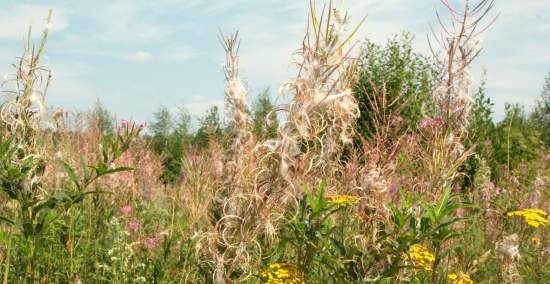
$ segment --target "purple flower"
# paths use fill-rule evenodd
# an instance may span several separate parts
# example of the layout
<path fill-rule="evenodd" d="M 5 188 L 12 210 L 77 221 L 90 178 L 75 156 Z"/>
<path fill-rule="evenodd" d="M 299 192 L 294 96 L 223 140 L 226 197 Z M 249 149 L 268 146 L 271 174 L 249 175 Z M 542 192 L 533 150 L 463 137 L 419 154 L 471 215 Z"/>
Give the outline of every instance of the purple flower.
<path fill-rule="evenodd" d="M 394 182 L 390 182 L 388 186 L 389 192 L 392 194 L 396 194 L 398 191 L 398 187 L 396 183 Z"/>
<path fill-rule="evenodd" d="M 134 219 L 133 219 L 128 222 L 128 229 L 132 232 L 137 232 L 139 230 L 140 226 L 140 222 L 138 220 Z"/>
<path fill-rule="evenodd" d="M 123 128 L 127 128 L 128 124 L 128 121 L 126 119 L 122 119 L 121 122 L 121 127 Z"/>

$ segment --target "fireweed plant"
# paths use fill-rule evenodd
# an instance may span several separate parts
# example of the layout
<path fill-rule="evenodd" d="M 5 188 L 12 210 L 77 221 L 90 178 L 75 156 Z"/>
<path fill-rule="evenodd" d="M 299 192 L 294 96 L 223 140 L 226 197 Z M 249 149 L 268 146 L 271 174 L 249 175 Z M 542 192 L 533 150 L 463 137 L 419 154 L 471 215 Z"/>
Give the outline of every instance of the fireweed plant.
<path fill-rule="evenodd" d="M 492 105 L 483 86 L 474 94 L 469 69 L 481 50 L 478 38 L 495 21 L 493 0 L 466 1 L 442 1 L 436 15 L 440 29 L 434 28 L 430 40 L 432 58 L 412 50 L 409 37 L 392 37 L 385 47 L 356 38 L 364 19 L 354 19 L 334 0 L 323 4 L 310 0 L 305 34 L 294 55 L 296 72 L 277 92 L 288 103 L 276 105 L 266 91 L 252 107 L 248 99 L 253 96 L 241 76 L 239 33 L 221 34 L 227 121 L 223 121 L 216 107 L 209 109 L 192 132 L 189 116 L 182 107 L 176 117 L 162 107 L 148 126 L 114 116 L 98 102 L 89 113 L 49 109 L 45 100 L 52 73 L 42 62 L 49 28 L 35 45 L 29 31 L 13 75 L 6 76 L 0 108 L 0 276 L 2 283 L 480 283 L 546 283 L 550 275 L 549 203 L 550 157 L 544 133 L 550 78 L 533 113 L 517 105 L 509 105 L 502 121 L 492 119 Z"/>

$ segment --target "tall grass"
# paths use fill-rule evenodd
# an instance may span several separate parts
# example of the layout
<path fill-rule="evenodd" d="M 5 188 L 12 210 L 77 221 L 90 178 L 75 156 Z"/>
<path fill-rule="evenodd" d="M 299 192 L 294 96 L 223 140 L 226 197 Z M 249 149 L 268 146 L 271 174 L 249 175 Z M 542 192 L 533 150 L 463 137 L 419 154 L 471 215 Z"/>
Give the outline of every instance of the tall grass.
<path fill-rule="evenodd" d="M 152 150 L 149 137 L 140 133 L 144 126 L 124 119 L 114 124 L 112 132 L 105 131 L 98 113 L 73 113 L 45 108 L 45 96 L 50 77 L 48 70 L 40 65 L 48 34 L 47 28 L 35 49 L 29 37 L 10 83 L 1 107 L 0 179 L 1 197 L 0 265 L 4 283 L 474 283 L 543 283 L 550 275 L 548 257 L 548 189 L 550 178 L 547 149 L 526 167 L 506 167 L 507 179 L 491 180 L 491 167 L 482 163 L 473 183 L 466 184 L 465 164 L 479 154 L 476 147 L 466 148 L 473 107 L 469 67 L 479 51 L 472 42 L 494 4 L 485 0 L 456 8 L 442 1 L 451 23 L 446 26 L 439 15 L 443 33 L 433 35 L 440 42 L 440 52 L 432 45 L 438 72 L 430 98 L 437 110 L 408 129 L 399 129 L 399 111 L 408 107 L 408 100 L 388 100 L 386 85 L 373 85 L 372 92 L 365 94 L 374 124 L 368 137 L 357 133 L 356 119 L 362 115 L 354 92 L 362 66 L 354 51 L 354 36 L 361 25 L 349 27 L 349 15 L 331 2 L 323 6 L 311 1 L 306 34 L 297 52 L 297 74 L 280 89 L 290 102 L 275 107 L 265 120 L 282 113 L 276 138 L 255 137 L 248 109 L 248 89 L 239 76 L 239 33 L 220 37 L 226 56 L 225 71 L 230 124 L 227 138 L 212 134 L 206 147 L 185 146 L 182 155 L 180 179 L 168 185 L 160 179 L 163 157 Z"/>

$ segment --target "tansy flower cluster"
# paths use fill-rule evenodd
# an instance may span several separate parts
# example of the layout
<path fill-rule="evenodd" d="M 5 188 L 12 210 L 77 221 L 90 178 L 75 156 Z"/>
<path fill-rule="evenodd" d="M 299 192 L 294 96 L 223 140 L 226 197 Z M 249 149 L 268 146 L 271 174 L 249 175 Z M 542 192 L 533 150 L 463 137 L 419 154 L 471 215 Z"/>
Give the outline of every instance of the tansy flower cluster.
<path fill-rule="evenodd" d="M 329 195 L 331 196 L 327 196 L 327 197 L 329 201 L 330 202 L 339 206 L 345 207 L 354 205 L 358 203 L 359 199 L 359 197 L 350 195 Z"/>
<path fill-rule="evenodd" d="M 458 275 L 453 273 L 448 275 L 448 284 L 472 284 L 474 283 L 471 279 L 469 275 L 461 272 Z"/>
<path fill-rule="evenodd" d="M 404 254 L 403 257 L 406 260 L 412 262 L 413 266 L 417 268 L 421 268 L 431 272 L 433 264 L 435 260 L 435 256 L 426 248 L 419 244 L 415 244 L 410 247 L 408 254 Z"/>
<path fill-rule="evenodd" d="M 547 213 L 542 210 L 538 209 L 523 209 L 525 210 L 516 211 L 512 211 L 507 213 L 507 216 L 510 217 L 518 216 L 523 218 L 527 224 L 533 227 L 537 228 L 541 226 L 545 226 L 548 222 L 546 218 Z"/>
<path fill-rule="evenodd" d="M 268 266 L 267 270 L 261 273 L 261 277 L 264 283 L 269 284 L 303 284 L 302 278 L 294 266 L 290 264 L 284 263 L 273 263 Z"/>

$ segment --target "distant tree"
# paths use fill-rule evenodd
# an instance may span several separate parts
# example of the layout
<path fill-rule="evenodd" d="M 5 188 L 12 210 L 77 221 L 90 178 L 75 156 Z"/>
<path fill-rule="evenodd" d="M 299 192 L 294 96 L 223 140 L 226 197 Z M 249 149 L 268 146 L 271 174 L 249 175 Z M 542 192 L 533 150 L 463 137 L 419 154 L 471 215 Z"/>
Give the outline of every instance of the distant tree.
<path fill-rule="evenodd" d="M 490 98 L 486 96 L 486 82 L 484 78 L 479 88 L 474 94 L 474 102 L 471 108 L 470 113 L 468 127 L 468 136 L 464 143 L 465 148 L 469 149 L 474 148 L 474 154 L 469 157 L 461 171 L 466 173 L 467 178 L 463 181 L 466 188 L 477 181 L 473 180 L 477 177 L 480 169 L 484 180 L 491 177 L 483 175 L 487 172 L 490 172 L 490 164 L 492 161 L 492 141 L 495 131 L 495 126 L 493 122 L 493 108 L 494 104 L 491 102 Z"/>
<path fill-rule="evenodd" d="M 171 133 L 173 125 L 171 115 L 169 111 L 165 106 L 161 106 L 154 114 L 154 120 L 150 123 L 149 128 L 151 132 L 152 136 L 152 146 L 154 150 L 158 153 L 162 153 L 165 148 L 167 147 L 168 139 Z"/>
<path fill-rule="evenodd" d="M 531 115 L 530 119 L 532 120 L 536 127 L 542 135 L 542 139 L 545 147 L 550 147 L 550 74 L 549 72 L 545 79 L 542 92 L 539 98 L 536 103 L 534 110 Z"/>
<path fill-rule="evenodd" d="M 278 122 L 276 115 L 273 111 L 274 105 L 270 97 L 269 90 L 267 89 L 260 93 L 253 104 L 252 113 L 253 111 L 253 132 L 258 139 L 262 140 L 274 138 L 277 136 Z"/>
<path fill-rule="evenodd" d="M 517 169 L 521 163 L 526 163 L 535 159 L 540 155 L 542 146 L 541 135 L 538 130 L 528 118 L 522 106 L 517 104 L 505 104 L 505 116 L 503 120 L 497 123 L 493 140 L 494 159 L 497 165 L 505 165 L 511 170 Z"/>
<path fill-rule="evenodd" d="M 155 152 L 162 155 L 163 172 L 161 173 L 160 178 L 165 184 L 172 183 L 178 181 L 181 171 L 183 147 L 186 138 L 188 134 L 189 121 L 183 108 L 178 114 L 178 120 L 174 122 L 169 110 L 162 105 L 159 110 L 154 115 L 154 119 L 150 124 L 151 136 L 151 146 Z"/>
<path fill-rule="evenodd" d="M 114 124 L 114 118 L 112 114 L 106 109 L 99 99 L 96 102 L 92 111 L 92 116 L 89 122 L 91 127 L 97 127 L 102 133 L 109 134 L 113 134 Z"/>
<path fill-rule="evenodd" d="M 399 116 L 403 124 L 402 130 L 414 126 L 423 115 L 423 109 L 429 101 L 433 83 L 434 69 L 430 61 L 425 57 L 413 50 L 412 45 L 412 37 L 408 32 L 390 39 L 384 47 L 368 41 L 363 45 L 358 72 L 359 78 L 354 88 L 354 93 L 359 104 L 361 115 L 357 122 L 358 134 L 365 138 L 371 138 L 381 120 L 393 119 L 392 116 Z M 383 112 L 386 116 L 378 116 Z"/>
<path fill-rule="evenodd" d="M 200 149 L 207 149 L 210 138 L 217 139 L 221 139 L 223 132 L 220 118 L 218 108 L 217 106 L 213 106 L 208 110 L 203 118 L 199 119 L 199 127 L 195 135 L 194 140 L 194 144 Z"/>

